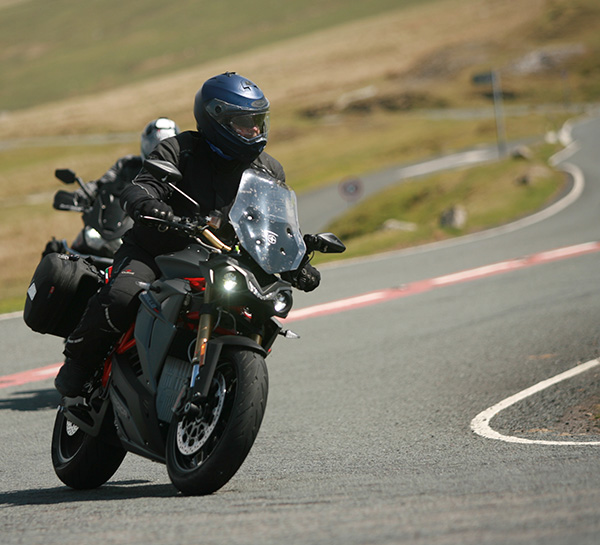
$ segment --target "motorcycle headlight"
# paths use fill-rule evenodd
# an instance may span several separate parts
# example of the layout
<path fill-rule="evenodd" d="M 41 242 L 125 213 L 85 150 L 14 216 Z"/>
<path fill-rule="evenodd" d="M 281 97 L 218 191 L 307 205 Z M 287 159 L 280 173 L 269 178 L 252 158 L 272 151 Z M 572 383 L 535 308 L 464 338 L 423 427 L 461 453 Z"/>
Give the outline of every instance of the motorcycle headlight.
<path fill-rule="evenodd" d="M 101 235 L 98 231 L 93 228 L 86 226 L 84 232 L 85 242 L 90 249 L 99 251 L 103 247 L 104 242 Z"/>
<path fill-rule="evenodd" d="M 95 229 L 89 226 L 85 226 L 83 231 L 83 235 L 85 246 L 88 248 L 84 251 L 90 250 L 98 255 L 112 257 L 119 248 L 122 242 L 121 238 L 110 240 L 104 239 L 100 233 Z"/>
<path fill-rule="evenodd" d="M 281 315 L 288 312 L 292 302 L 291 295 L 287 292 L 278 292 L 275 297 L 273 302 L 274 310 L 277 315 Z"/>
<path fill-rule="evenodd" d="M 236 289 L 238 282 L 238 275 L 232 271 L 228 271 L 223 275 L 222 280 L 222 286 L 225 291 L 230 292 Z"/>

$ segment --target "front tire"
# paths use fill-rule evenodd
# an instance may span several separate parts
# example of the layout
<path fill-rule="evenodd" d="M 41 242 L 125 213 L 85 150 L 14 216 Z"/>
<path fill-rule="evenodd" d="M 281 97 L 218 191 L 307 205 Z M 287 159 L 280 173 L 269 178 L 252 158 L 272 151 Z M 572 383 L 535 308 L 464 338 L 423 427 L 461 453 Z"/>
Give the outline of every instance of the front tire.
<path fill-rule="evenodd" d="M 217 365 L 208 397 L 200 415 L 193 416 L 184 414 L 175 416 L 169 428 L 166 449 L 166 462 L 169 475 L 176 488 L 186 495 L 202 495 L 211 494 L 226 484 L 239 469 L 249 452 L 257 435 L 265 412 L 268 392 L 268 375 L 264 358 L 253 351 L 225 349 Z"/>
<path fill-rule="evenodd" d="M 59 408 L 55 421 L 52 439 L 52 461 L 56 474 L 61 481 L 68 486 L 75 489 L 92 489 L 101 486 L 115 473 L 127 453 L 118 440 L 114 426 L 111 425 L 110 418 L 106 418 L 98 436 L 94 437 L 84 432 L 65 418 L 63 409 Z"/>

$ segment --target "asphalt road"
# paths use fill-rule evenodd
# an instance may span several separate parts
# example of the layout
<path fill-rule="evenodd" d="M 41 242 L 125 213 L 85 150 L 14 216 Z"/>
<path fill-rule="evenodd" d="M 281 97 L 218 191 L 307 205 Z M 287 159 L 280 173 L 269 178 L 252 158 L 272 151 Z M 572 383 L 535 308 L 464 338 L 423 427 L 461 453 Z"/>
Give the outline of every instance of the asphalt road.
<path fill-rule="evenodd" d="M 302 339 L 278 342 L 269 360 L 270 398 L 262 430 L 244 466 L 226 487 L 208 498 L 182 498 L 170 484 L 164 467 L 129 454 L 112 480 L 97 491 L 75 492 L 61 485 L 51 467 L 49 448 L 57 397 L 49 380 L 0 389 L 0 542 L 4 544 L 76 544 L 97 541 L 104 544 L 398 544 L 597 544 L 600 527 L 600 477 L 598 457 L 599 430 L 583 411 L 599 401 L 600 372 L 597 367 L 534 394 L 498 414 L 489 424 L 506 437 L 566 444 L 518 443 L 487 438 L 474 432 L 470 424 L 480 412 L 523 390 L 598 356 L 600 309 L 598 246 L 578 246 L 599 240 L 600 175 L 596 155 L 600 119 L 587 119 L 573 126 L 574 144 L 562 159 L 576 166 L 573 189 L 582 193 L 568 206 L 545 218 L 470 238 L 323 268 L 323 285 L 317 292 L 296 296 L 299 310 L 375 292 L 382 295 L 350 299 L 343 305 L 315 308 L 332 312 L 289 323 Z M 58 363 L 61 351 L 60 341 L 29 332 L 19 319 L 0 320 L 0 375 Z M 575 248 L 571 254 L 543 253 L 563 247 Z"/>

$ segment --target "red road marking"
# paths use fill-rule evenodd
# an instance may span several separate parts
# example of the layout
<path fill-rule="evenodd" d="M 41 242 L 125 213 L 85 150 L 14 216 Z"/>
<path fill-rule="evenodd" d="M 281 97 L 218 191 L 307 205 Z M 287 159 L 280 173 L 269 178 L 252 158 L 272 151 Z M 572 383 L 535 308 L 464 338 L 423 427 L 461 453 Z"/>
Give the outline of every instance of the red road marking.
<path fill-rule="evenodd" d="M 0 377 L 0 389 L 12 386 L 17 386 L 33 382 L 55 377 L 61 365 L 60 363 L 58 364 L 53 364 L 45 367 L 17 373 Z"/>
<path fill-rule="evenodd" d="M 425 292 L 438 288 L 500 274 L 537 265 L 575 257 L 600 251 L 600 242 L 590 242 L 543 252 L 522 258 L 510 260 L 429 279 L 409 283 L 400 287 L 374 291 L 340 300 L 291 311 L 288 317 L 281 322 L 288 323 L 305 319 L 347 311 Z M 45 367 L 0 377 L 0 389 L 8 387 L 21 385 L 54 377 L 62 364 L 58 363 Z"/>
<path fill-rule="evenodd" d="M 460 272 L 406 284 L 400 287 L 375 291 L 349 298 L 292 311 L 283 322 L 287 323 L 313 317 L 326 315 L 388 301 L 425 292 L 437 288 L 470 281 L 521 269 L 539 264 L 551 262 L 583 255 L 600 251 L 600 242 L 591 242 L 540 253 L 531 256 L 511 260 L 467 270 Z"/>

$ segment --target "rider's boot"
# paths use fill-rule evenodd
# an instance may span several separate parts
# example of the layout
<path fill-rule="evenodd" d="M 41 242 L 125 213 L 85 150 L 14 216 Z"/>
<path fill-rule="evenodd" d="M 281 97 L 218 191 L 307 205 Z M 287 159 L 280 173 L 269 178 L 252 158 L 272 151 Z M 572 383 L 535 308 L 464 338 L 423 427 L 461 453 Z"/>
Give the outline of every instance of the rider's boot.
<path fill-rule="evenodd" d="M 101 365 L 121 334 L 108 319 L 108 311 L 106 305 L 102 305 L 96 294 L 89 301 L 85 312 L 79 324 L 66 340 L 64 353 L 65 357 L 65 363 L 61 368 L 55 380 L 55 387 L 63 396 L 72 397 L 82 394 L 84 385 L 93 377 L 94 373 Z"/>
<path fill-rule="evenodd" d="M 87 363 L 83 363 L 66 357 L 65 362 L 59 371 L 55 379 L 54 384 L 56 388 L 63 396 L 70 397 L 75 397 L 79 395 L 83 392 L 84 386 L 92 377 L 98 366 Z"/>

